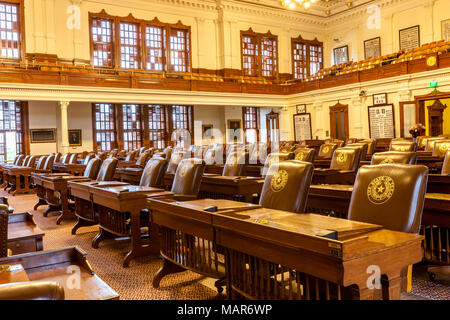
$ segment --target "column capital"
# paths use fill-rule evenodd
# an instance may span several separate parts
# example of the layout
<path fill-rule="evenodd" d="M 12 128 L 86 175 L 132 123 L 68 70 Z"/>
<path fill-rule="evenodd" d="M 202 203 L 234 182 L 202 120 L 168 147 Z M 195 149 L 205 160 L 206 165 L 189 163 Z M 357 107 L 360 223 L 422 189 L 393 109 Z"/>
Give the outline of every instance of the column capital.
<path fill-rule="evenodd" d="M 70 101 L 60 101 L 59 104 L 61 108 L 63 108 L 67 109 L 70 103 Z"/>

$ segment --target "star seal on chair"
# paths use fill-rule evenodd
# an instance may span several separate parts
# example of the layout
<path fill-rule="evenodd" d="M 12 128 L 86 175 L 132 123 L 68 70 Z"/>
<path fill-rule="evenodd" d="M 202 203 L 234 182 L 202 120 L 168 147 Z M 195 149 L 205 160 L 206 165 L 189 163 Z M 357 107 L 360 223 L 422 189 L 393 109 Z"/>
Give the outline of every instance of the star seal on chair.
<path fill-rule="evenodd" d="M 296 160 L 302 161 L 304 158 L 304 153 L 298 153 L 296 156 Z"/>
<path fill-rule="evenodd" d="M 382 176 L 376 178 L 370 182 L 367 190 L 367 194 L 369 201 L 376 205 L 380 205 L 386 203 L 391 198 L 394 193 L 395 189 L 395 184 L 392 178 L 386 176 Z"/>
<path fill-rule="evenodd" d="M 384 159 L 383 162 L 382 160 L 380 164 L 394 164 L 394 160 L 389 158 Z"/>
<path fill-rule="evenodd" d="M 337 162 L 341 163 L 345 163 L 347 161 L 348 157 L 347 153 L 342 152 L 338 154 L 337 157 Z"/>
<path fill-rule="evenodd" d="M 271 182 L 271 188 L 273 192 L 278 192 L 282 191 L 285 187 L 288 181 L 288 175 L 287 171 L 283 170 L 280 170 L 272 177 Z"/>

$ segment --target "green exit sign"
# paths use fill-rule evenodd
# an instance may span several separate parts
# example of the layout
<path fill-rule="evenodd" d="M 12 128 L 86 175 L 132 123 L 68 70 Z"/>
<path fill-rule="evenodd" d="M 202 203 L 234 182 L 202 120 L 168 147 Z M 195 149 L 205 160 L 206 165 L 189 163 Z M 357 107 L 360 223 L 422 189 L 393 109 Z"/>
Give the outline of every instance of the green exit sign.
<path fill-rule="evenodd" d="M 434 81 L 430 82 L 430 87 L 432 88 L 436 88 L 438 86 L 438 82 L 437 81 Z"/>

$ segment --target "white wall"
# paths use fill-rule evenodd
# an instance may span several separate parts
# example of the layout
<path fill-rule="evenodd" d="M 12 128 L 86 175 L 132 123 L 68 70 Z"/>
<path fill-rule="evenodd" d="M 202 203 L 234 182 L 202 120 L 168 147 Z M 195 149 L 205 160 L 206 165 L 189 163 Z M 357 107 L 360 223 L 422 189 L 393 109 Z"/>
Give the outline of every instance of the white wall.
<path fill-rule="evenodd" d="M 28 105 L 29 109 L 29 123 L 30 129 L 48 129 L 57 127 L 57 103 L 55 102 L 34 101 L 30 101 Z M 52 153 L 57 152 L 57 143 L 30 143 L 30 153 L 33 155 L 43 155 Z"/>

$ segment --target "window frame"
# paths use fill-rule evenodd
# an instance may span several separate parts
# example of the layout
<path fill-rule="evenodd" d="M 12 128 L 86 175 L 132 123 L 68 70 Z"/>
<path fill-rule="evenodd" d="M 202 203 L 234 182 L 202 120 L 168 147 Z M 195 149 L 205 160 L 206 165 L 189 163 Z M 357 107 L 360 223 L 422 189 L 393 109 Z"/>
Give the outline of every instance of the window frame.
<path fill-rule="evenodd" d="M 89 34 L 91 63 L 94 68 L 103 69 L 115 69 L 157 72 L 184 73 L 185 72 L 175 72 L 170 62 L 170 32 L 175 29 L 183 30 L 186 34 L 187 43 L 186 46 L 186 56 L 185 60 L 186 66 L 186 74 L 192 71 L 192 44 L 191 27 L 183 24 L 180 20 L 175 24 L 161 22 L 156 16 L 153 20 L 146 20 L 134 18 L 131 13 L 125 17 L 109 15 L 104 9 L 97 13 L 89 12 Z M 92 31 L 92 21 L 96 18 L 111 20 L 113 24 L 112 55 L 113 62 L 111 67 L 94 67 L 94 45 Z M 138 68 L 134 69 L 124 68 L 121 67 L 121 56 L 120 27 L 120 23 L 132 23 L 139 24 L 138 40 L 139 46 L 139 51 Z M 147 54 L 147 33 L 146 31 L 148 26 L 163 28 L 165 31 L 163 54 L 163 66 L 162 70 L 153 70 L 147 69 L 147 63 L 148 59 Z"/>
<path fill-rule="evenodd" d="M 311 46 L 321 47 L 321 53 L 322 55 L 319 70 L 323 69 L 324 61 L 324 57 L 323 42 L 321 42 L 316 38 L 313 40 L 309 40 L 303 39 L 300 34 L 297 38 L 291 38 L 291 49 L 292 75 L 294 80 L 303 80 L 311 76 Z M 306 75 L 305 73 L 301 79 L 296 77 L 294 60 L 294 45 L 296 44 L 306 45 L 306 54 L 305 61 Z"/>
<path fill-rule="evenodd" d="M 26 56 L 26 50 L 25 27 L 25 17 L 24 4 L 24 0 L 1 0 L 0 3 L 7 4 L 14 4 L 18 5 L 19 9 L 18 8 L 19 30 L 18 34 L 19 38 L 18 40 L 19 48 L 19 57 L 16 59 L 0 57 L 0 61 L 5 62 L 20 62 L 25 60 Z"/>
<path fill-rule="evenodd" d="M 115 148 L 120 150 L 124 150 L 124 139 L 123 106 L 126 105 L 136 105 L 140 112 L 140 131 L 141 147 L 151 147 L 156 148 L 150 139 L 149 110 L 150 107 L 159 106 L 162 108 L 162 112 L 164 116 L 163 134 L 164 140 L 163 142 L 165 147 L 171 145 L 171 135 L 175 130 L 172 118 L 174 107 L 179 106 L 187 108 L 187 114 L 185 122 L 187 129 L 190 133 L 191 137 L 191 145 L 194 141 L 194 107 L 191 105 L 175 105 L 153 104 L 147 104 L 125 103 L 121 104 L 101 103 L 92 103 L 92 126 L 93 134 L 94 150 L 98 152 L 97 132 L 96 111 L 96 105 L 103 104 L 111 105 L 114 111 L 115 119 L 115 127 L 113 131 L 115 138 L 115 143 L 111 145 L 111 149 Z"/>
<path fill-rule="evenodd" d="M 244 142 L 248 144 L 246 131 L 249 130 L 255 130 L 256 132 L 256 139 L 255 143 L 259 143 L 261 141 L 260 136 L 260 121 L 261 123 L 260 116 L 260 108 L 258 107 L 253 107 L 246 106 L 242 107 L 242 122 L 243 124 Z M 248 123 L 246 119 L 246 115 L 250 113 L 250 112 L 247 111 L 255 111 L 253 112 L 252 112 L 252 116 L 255 117 L 256 123 L 256 128 L 251 127 L 247 126 Z"/>
<path fill-rule="evenodd" d="M 241 72 L 243 76 L 252 77 L 262 77 L 268 79 L 278 79 L 279 75 L 279 45 L 278 36 L 271 33 L 270 30 L 266 33 L 258 33 L 253 31 L 251 27 L 246 31 L 240 30 L 240 41 L 241 63 Z M 243 43 L 243 37 L 247 37 L 254 37 L 256 40 L 257 50 L 256 57 L 257 65 L 254 69 L 256 70 L 256 75 L 251 75 L 245 74 L 244 64 Z M 262 76 L 262 62 L 263 58 L 262 53 L 262 45 L 263 39 L 268 39 L 275 42 L 275 47 L 276 53 L 272 59 L 274 68 L 271 76 Z"/>
<path fill-rule="evenodd" d="M 113 117 L 114 121 L 111 122 L 114 124 L 114 128 L 111 130 L 101 130 L 101 132 L 105 132 L 106 134 L 106 131 L 112 132 L 114 136 L 114 140 L 112 141 L 111 142 L 111 150 L 117 148 L 118 143 L 117 128 L 117 123 L 116 108 L 114 104 L 108 103 L 92 103 L 92 117 L 93 133 L 93 137 L 94 149 L 97 153 L 99 151 L 98 147 L 97 132 L 98 134 L 96 116 L 97 111 L 96 109 L 97 105 L 109 105 L 113 112 Z M 104 151 L 106 150 L 102 150 L 100 151 Z"/>
<path fill-rule="evenodd" d="M 15 106 L 20 108 L 20 124 L 21 130 L 1 130 L 1 132 L 9 132 L 7 131 L 15 132 L 21 134 L 21 140 L 20 144 L 22 150 L 17 151 L 17 154 L 22 154 L 26 155 L 30 154 L 30 135 L 29 124 L 28 101 L 21 101 L 13 99 L 0 99 L 0 106 L 2 107 L 4 102 L 13 102 L 16 104 Z M 16 128 L 17 126 L 17 120 L 16 122 Z M 6 150 L 6 144 L 5 146 L 5 152 Z"/>

